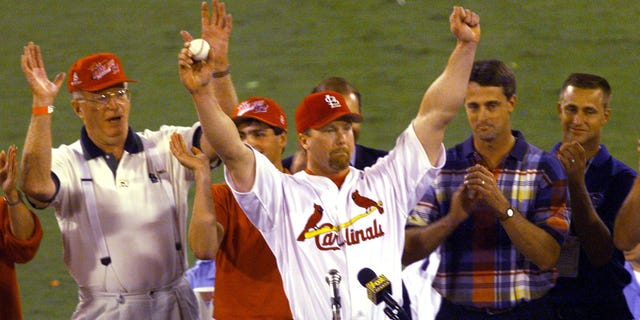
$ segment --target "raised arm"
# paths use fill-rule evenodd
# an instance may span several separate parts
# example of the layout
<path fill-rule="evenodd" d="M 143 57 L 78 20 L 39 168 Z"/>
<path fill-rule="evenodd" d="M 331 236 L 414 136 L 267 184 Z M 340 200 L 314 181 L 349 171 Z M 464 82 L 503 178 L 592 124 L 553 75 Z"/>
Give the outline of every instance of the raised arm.
<path fill-rule="evenodd" d="M 24 204 L 17 188 L 18 172 L 17 149 L 14 145 L 9 147 L 7 154 L 4 150 L 0 151 L 0 185 L 4 193 L 5 201 L 8 207 L 10 230 L 14 237 L 21 240 L 29 240 L 33 235 L 36 228 L 36 224 L 34 216 L 25 204 Z"/>
<path fill-rule="evenodd" d="M 635 180 L 631 189 L 621 207 L 616 218 L 614 226 L 614 242 L 617 248 L 621 250 L 631 250 L 638 244 L 640 244 L 640 175 Z M 637 149 L 638 154 L 640 154 L 640 140 L 639 138 Z M 639 161 L 639 171 L 640 169 L 640 159 Z"/>
<path fill-rule="evenodd" d="M 212 9 L 210 14 L 207 2 L 201 2 L 201 38 L 210 44 L 213 55 L 212 61 L 214 66 L 210 75 L 213 80 L 215 96 L 222 109 L 226 114 L 231 115 L 233 109 L 238 103 L 237 95 L 231 78 L 228 54 L 229 40 L 232 27 L 232 19 L 231 15 L 226 13 L 225 3 L 214 0 L 212 4 Z M 216 150 L 209 143 L 207 139 L 201 139 L 201 145 L 202 151 L 212 160 L 217 158 Z M 194 39 L 189 32 L 183 30 L 179 33 L 187 43 Z"/>
<path fill-rule="evenodd" d="M 193 155 L 187 151 L 186 145 L 181 135 L 176 133 L 171 136 L 170 147 L 171 151 L 183 166 L 193 171 L 195 178 L 195 189 L 192 213 L 188 233 L 188 240 L 192 250 L 197 258 L 206 260 L 215 259 L 216 253 L 222 240 L 223 232 L 222 226 L 217 222 L 215 208 L 211 191 L 211 182 L 210 161 L 200 150 L 194 147 L 192 149 Z"/>
<path fill-rule="evenodd" d="M 214 0 L 212 4 L 212 9 L 210 14 L 207 2 L 202 2 L 201 7 L 201 38 L 209 43 L 214 54 L 213 59 L 214 67 L 212 75 L 216 97 L 222 109 L 226 114 L 231 115 L 234 108 L 238 103 L 237 95 L 232 80 L 230 72 L 230 66 L 228 54 L 230 36 L 232 28 L 232 18 L 231 14 L 226 13 L 226 7 L 224 3 Z M 191 41 L 192 37 L 186 30 L 180 33 L 185 41 Z"/>
<path fill-rule="evenodd" d="M 51 176 L 51 152 L 52 146 L 51 127 L 52 113 L 33 112 L 39 114 L 32 114 L 23 149 L 22 162 L 23 169 L 22 184 L 23 191 L 38 207 L 46 205 L 55 194 L 55 185 Z M 21 60 L 22 69 L 29 84 L 33 98 L 32 106 L 34 111 L 54 104 L 55 98 L 63 83 L 65 73 L 58 73 L 52 82 L 47 75 L 39 46 L 30 41 L 25 47 Z"/>
<path fill-rule="evenodd" d="M 214 81 L 211 76 L 215 66 L 213 62 L 214 54 L 210 51 L 207 60 L 194 62 L 189 51 L 185 46 L 181 51 L 178 57 L 180 78 L 184 86 L 190 93 L 195 104 L 202 127 L 204 136 L 224 163 L 234 183 L 234 187 L 239 191 L 247 191 L 252 188 L 255 177 L 255 159 L 251 150 L 242 143 L 236 127 L 232 120 L 221 108 L 216 98 Z"/>
<path fill-rule="evenodd" d="M 441 144 L 443 140 L 446 126 L 455 116 L 456 112 L 463 103 L 475 55 L 477 44 L 480 38 L 480 31 L 479 16 L 470 10 L 455 6 L 450 17 L 450 29 L 457 39 L 457 44 L 450 57 L 444 71 L 431 85 L 426 92 L 422 100 L 418 114 L 413 123 L 414 128 L 430 160 L 433 164 L 440 157 L 441 149 Z"/>

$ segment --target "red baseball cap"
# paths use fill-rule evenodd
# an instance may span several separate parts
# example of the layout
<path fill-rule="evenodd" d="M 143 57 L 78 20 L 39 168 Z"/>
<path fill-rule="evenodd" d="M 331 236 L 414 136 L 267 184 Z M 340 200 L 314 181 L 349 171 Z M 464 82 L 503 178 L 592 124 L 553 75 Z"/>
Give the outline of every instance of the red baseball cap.
<path fill-rule="evenodd" d="M 254 119 L 267 124 L 273 127 L 277 127 L 287 131 L 287 118 L 281 107 L 274 101 L 268 98 L 260 97 L 252 97 L 243 101 L 237 106 L 234 109 L 231 117 L 236 125 L 243 120 L 248 119 Z"/>
<path fill-rule="evenodd" d="M 120 60 L 114 53 L 99 53 L 84 57 L 76 61 L 71 67 L 69 71 L 68 84 L 68 91 L 72 92 L 80 90 L 93 92 L 108 88 L 117 84 L 125 82 L 137 82 L 128 78 L 125 74 Z"/>
<path fill-rule="evenodd" d="M 295 113 L 296 129 L 298 133 L 302 133 L 310 128 L 315 129 L 320 129 L 331 122 L 341 118 L 347 118 L 353 122 L 361 122 L 362 118 L 360 114 L 354 113 L 349 109 L 342 95 L 333 91 L 321 91 L 307 95 L 297 109 Z"/>

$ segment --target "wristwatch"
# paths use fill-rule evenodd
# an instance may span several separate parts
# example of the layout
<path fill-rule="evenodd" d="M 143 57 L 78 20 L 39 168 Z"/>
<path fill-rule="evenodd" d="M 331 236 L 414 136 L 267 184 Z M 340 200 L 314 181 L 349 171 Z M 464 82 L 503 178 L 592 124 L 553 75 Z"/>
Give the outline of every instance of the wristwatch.
<path fill-rule="evenodd" d="M 504 215 L 500 218 L 499 219 L 500 221 L 504 221 L 514 216 L 515 212 L 512 207 L 509 207 L 504 213 Z"/>

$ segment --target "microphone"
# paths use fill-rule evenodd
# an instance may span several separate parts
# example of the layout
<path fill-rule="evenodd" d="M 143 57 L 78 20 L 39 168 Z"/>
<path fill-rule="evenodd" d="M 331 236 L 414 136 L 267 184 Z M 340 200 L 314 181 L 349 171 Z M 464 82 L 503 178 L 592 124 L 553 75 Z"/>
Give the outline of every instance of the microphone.
<path fill-rule="evenodd" d="M 364 286 L 367 290 L 368 298 L 376 305 L 383 301 L 385 302 L 386 306 L 384 310 L 385 314 L 391 319 L 398 320 L 409 320 L 410 318 L 401 306 L 393 299 L 391 282 L 383 275 L 377 276 L 375 272 L 368 268 L 362 268 L 358 274 L 358 279 L 362 286 Z"/>
<path fill-rule="evenodd" d="M 341 305 L 339 291 L 339 284 L 341 280 L 341 277 L 336 269 L 331 269 L 326 276 L 325 279 L 328 285 L 332 288 L 333 296 L 331 299 L 332 304 L 332 308 L 333 320 L 340 320 L 341 318 L 340 311 Z"/>

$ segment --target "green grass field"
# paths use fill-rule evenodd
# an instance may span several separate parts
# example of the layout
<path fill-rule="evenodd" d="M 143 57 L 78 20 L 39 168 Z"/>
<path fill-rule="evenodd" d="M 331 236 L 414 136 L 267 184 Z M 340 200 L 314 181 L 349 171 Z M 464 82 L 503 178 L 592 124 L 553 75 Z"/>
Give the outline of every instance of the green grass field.
<path fill-rule="evenodd" d="M 466 5 L 480 14 L 483 34 L 477 57 L 504 59 L 514 70 L 518 80 L 518 105 L 512 117 L 513 127 L 522 130 L 530 141 L 547 150 L 559 139 L 559 125 L 555 109 L 558 88 L 568 74 L 575 71 L 596 73 L 608 78 L 613 87 L 612 118 L 605 128 L 604 142 L 612 153 L 633 168 L 637 167 L 636 140 L 640 134 L 634 107 L 637 99 L 640 41 L 637 18 L 640 14 L 640 4 L 626 1 L 531 0 L 527 1 L 429 1 L 407 0 L 403 7 L 394 0 L 337 1 L 333 0 L 303 1 L 229 0 L 226 5 L 235 18 L 230 51 L 232 74 L 240 99 L 255 95 L 270 96 L 285 108 L 292 124 L 294 109 L 315 83 L 326 76 L 339 75 L 351 79 L 362 92 L 365 117 L 361 140 L 366 145 L 388 150 L 413 117 L 424 91 L 443 69 L 455 41 L 448 31 L 448 16 L 454 4 Z M 194 108 L 177 75 L 177 54 L 182 45 L 178 30 L 185 29 L 199 35 L 199 1 L 135 1 L 113 0 L 99 1 L 57 0 L 25 1 L 9 0 L 0 3 L 0 11 L 6 13 L 0 22 L 4 45 L 0 46 L 0 133 L 2 150 L 10 144 L 22 146 L 30 115 L 31 101 L 29 89 L 20 69 L 21 48 L 30 40 L 40 44 L 51 79 L 58 72 L 67 70 L 77 58 L 95 52 L 112 51 L 121 57 L 128 75 L 140 82 L 132 86 L 133 104 L 130 122 L 134 129 L 157 128 L 162 124 L 189 125 L 197 119 Z M 18 268 L 26 319 L 69 319 L 76 303 L 76 286 L 64 267 L 60 236 L 52 211 L 40 213 L 46 234 L 34 261 Z M 78 137 L 81 124 L 68 105 L 70 97 L 65 88 L 58 96 L 54 124 L 54 145 L 73 142 Z M 465 116 L 461 113 L 450 127 L 445 142 L 449 147 L 470 134 Z M 291 129 L 287 154 L 294 150 L 294 135 Z M 60 280 L 59 287 L 49 287 L 49 280 Z"/>

